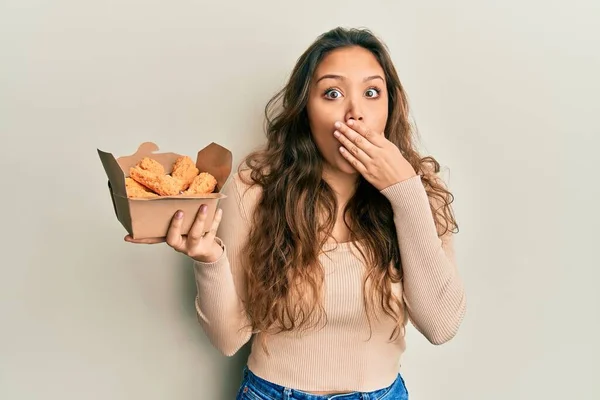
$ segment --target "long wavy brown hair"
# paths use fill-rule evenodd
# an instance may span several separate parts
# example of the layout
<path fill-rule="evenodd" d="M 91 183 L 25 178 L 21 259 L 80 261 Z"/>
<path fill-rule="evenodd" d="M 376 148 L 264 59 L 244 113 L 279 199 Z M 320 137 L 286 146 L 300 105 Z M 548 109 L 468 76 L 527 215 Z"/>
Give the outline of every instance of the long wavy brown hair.
<path fill-rule="evenodd" d="M 333 190 L 322 178 L 323 160 L 312 138 L 306 108 L 313 75 L 320 61 L 332 50 L 350 46 L 360 46 L 372 52 L 384 70 L 389 98 L 389 111 L 384 137 L 396 145 L 421 177 L 429 198 L 439 236 L 458 228 L 450 206 L 454 198 L 437 176 L 441 166 L 433 157 L 421 157 L 414 146 L 414 131 L 410 125 L 407 97 L 385 45 L 367 29 L 350 29 L 336 28 L 319 36 L 297 61 L 286 86 L 269 101 L 265 109 L 267 142 L 265 147 L 248 155 L 239 167 L 239 175 L 249 185 L 260 185 L 261 195 L 252 216 L 250 233 L 245 245 L 243 267 L 246 280 L 246 308 L 254 332 L 275 333 L 314 326 L 325 317 L 321 293 L 324 275 L 319 259 L 324 244 L 329 239 L 336 220 L 337 202 Z M 362 253 L 367 266 L 363 287 L 365 309 L 373 310 L 376 305 L 398 322 L 390 337 L 392 341 L 403 329 L 407 320 L 402 302 L 392 291 L 392 284 L 402 281 L 402 270 L 399 247 L 390 202 L 372 185 L 360 176 L 353 196 L 343 211 L 353 241 L 361 241 Z"/>

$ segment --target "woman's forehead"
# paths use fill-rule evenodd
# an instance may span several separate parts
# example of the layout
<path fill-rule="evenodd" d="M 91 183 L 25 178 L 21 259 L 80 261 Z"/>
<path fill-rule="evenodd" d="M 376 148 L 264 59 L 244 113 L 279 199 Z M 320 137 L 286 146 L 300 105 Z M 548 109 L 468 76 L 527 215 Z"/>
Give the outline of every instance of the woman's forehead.
<path fill-rule="evenodd" d="M 369 51 L 361 47 L 352 47 L 350 48 L 343 48 L 335 50 L 328 54 L 323 59 L 315 70 L 315 82 L 321 78 L 329 76 L 336 79 L 342 80 L 362 81 L 374 76 L 379 75 L 384 78 L 384 72 L 376 57 Z"/>

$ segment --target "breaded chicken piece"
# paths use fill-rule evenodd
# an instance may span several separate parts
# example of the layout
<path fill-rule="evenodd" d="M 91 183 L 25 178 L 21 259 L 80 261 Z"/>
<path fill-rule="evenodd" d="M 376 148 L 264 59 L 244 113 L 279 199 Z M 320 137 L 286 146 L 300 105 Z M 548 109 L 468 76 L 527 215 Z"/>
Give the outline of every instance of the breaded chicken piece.
<path fill-rule="evenodd" d="M 125 178 L 127 194 L 129 198 L 137 198 L 144 197 L 142 198 L 158 197 L 158 195 L 129 177 Z"/>
<path fill-rule="evenodd" d="M 182 183 L 181 181 L 168 175 L 153 173 L 137 167 L 132 167 L 129 174 L 132 179 L 156 193 L 162 196 L 171 196 L 180 194 Z"/>
<path fill-rule="evenodd" d="M 199 173 L 199 171 L 195 164 L 190 157 L 186 156 L 180 156 L 173 165 L 173 169 L 171 175 L 175 178 L 179 179 L 182 183 L 181 190 L 186 190 L 190 185 L 194 179 Z"/>
<path fill-rule="evenodd" d="M 217 185 L 217 181 L 215 177 L 208 173 L 204 172 L 196 176 L 190 185 L 188 190 L 183 193 L 189 195 L 200 194 L 205 194 L 212 193 Z"/>
<path fill-rule="evenodd" d="M 162 164 L 161 164 L 155 160 L 148 157 L 145 157 L 135 166 L 143 170 L 149 171 L 154 173 L 156 174 L 163 175 L 165 174 L 165 170 Z"/>

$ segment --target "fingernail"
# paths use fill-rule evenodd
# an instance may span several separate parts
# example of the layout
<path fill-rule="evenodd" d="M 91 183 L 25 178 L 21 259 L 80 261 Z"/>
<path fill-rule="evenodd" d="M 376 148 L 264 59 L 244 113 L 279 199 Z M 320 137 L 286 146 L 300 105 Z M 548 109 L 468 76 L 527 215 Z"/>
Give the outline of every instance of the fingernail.
<path fill-rule="evenodd" d="M 208 208 L 207 205 L 202 205 L 201 208 L 201 210 L 200 210 L 202 214 L 205 214 L 206 213 Z"/>
<path fill-rule="evenodd" d="M 338 121 L 339 122 L 335 122 L 335 124 L 334 124 L 336 128 L 340 128 L 341 127 L 341 123 Z"/>
<path fill-rule="evenodd" d="M 176 220 L 177 219 L 181 219 L 183 216 L 183 212 L 181 211 L 177 211 L 175 215 Z"/>
<path fill-rule="evenodd" d="M 334 135 L 335 137 L 339 137 L 340 136 L 340 132 L 336 130 L 335 132 L 334 130 Z"/>
<path fill-rule="evenodd" d="M 354 125 L 354 120 L 350 120 L 346 123 L 350 126 Z"/>

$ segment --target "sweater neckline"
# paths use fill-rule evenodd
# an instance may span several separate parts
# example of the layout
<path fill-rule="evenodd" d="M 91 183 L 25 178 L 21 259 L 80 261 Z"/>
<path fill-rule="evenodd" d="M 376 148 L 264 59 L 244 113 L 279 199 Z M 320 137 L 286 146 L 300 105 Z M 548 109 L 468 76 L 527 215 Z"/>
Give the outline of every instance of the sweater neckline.
<path fill-rule="evenodd" d="M 336 242 L 332 241 L 324 243 L 322 250 L 328 252 L 338 252 L 347 251 L 351 250 L 351 248 L 361 244 L 364 240 L 355 240 L 357 241 Z"/>

